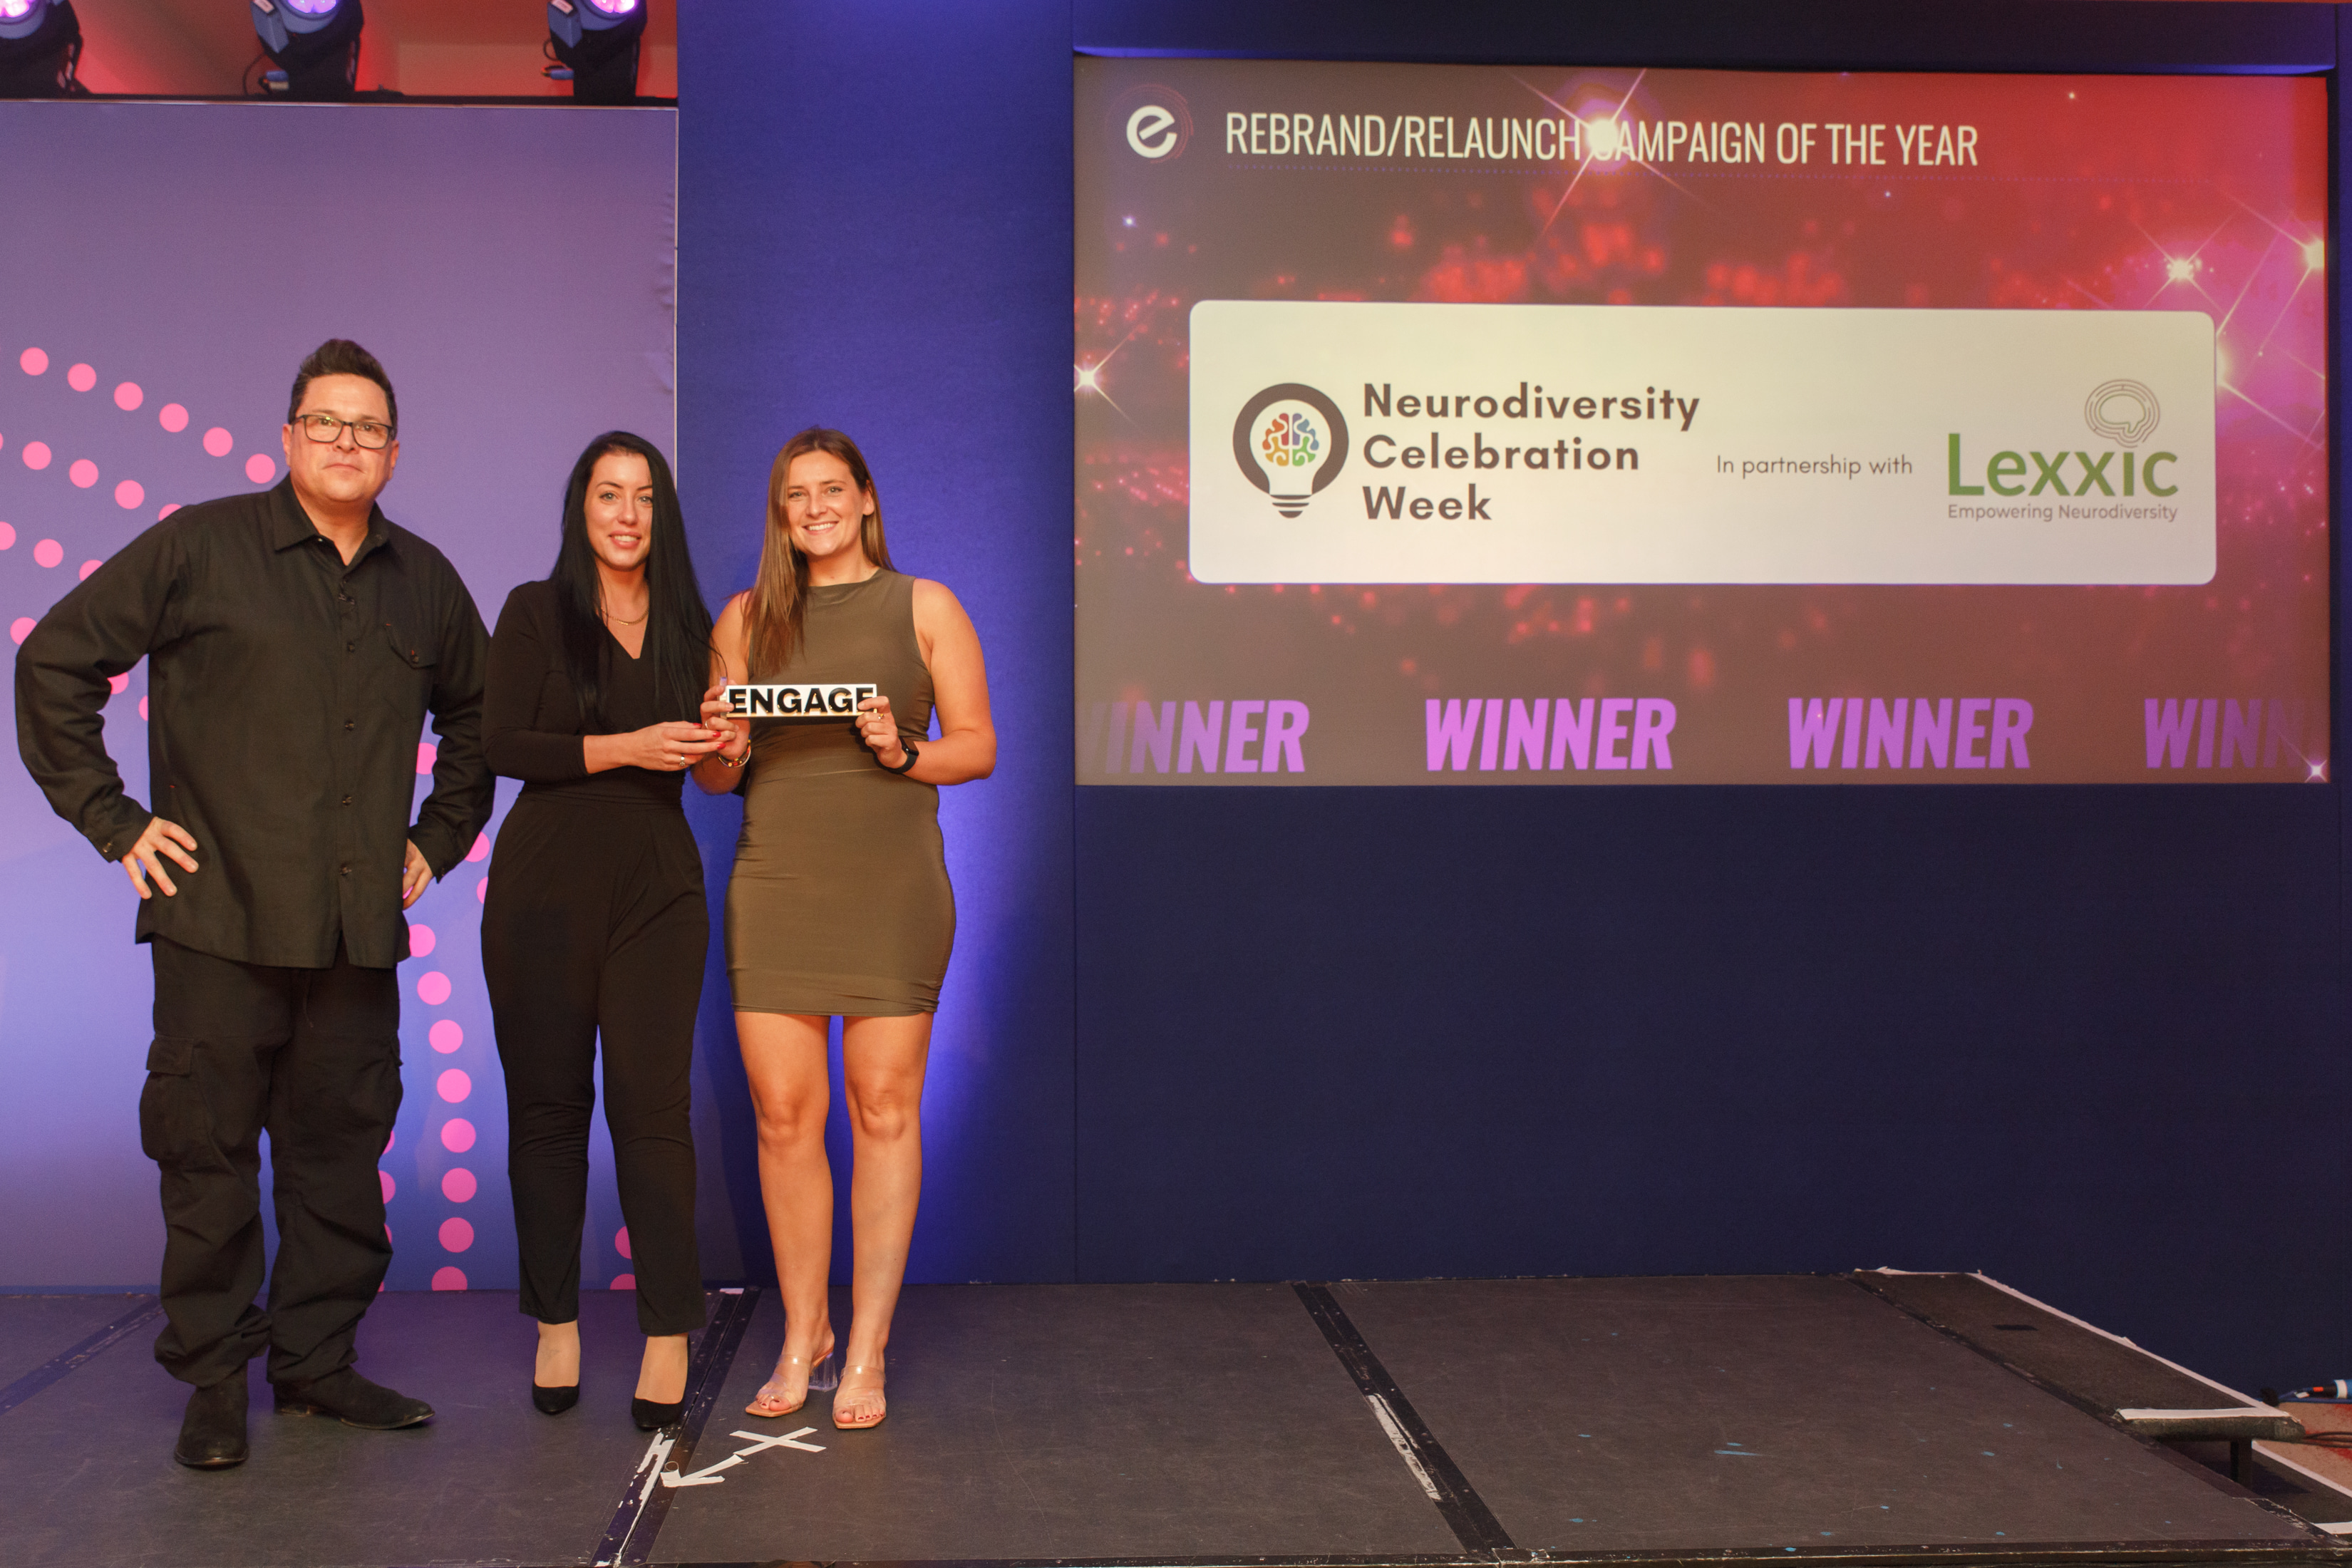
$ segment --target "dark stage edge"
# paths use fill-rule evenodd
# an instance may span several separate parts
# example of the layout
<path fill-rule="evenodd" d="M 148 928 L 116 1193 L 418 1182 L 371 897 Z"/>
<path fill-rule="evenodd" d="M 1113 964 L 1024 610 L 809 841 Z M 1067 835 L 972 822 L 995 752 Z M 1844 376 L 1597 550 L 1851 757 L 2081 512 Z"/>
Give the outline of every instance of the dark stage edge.
<path fill-rule="evenodd" d="M 361 1369 L 436 1405 L 432 1426 L 387 1435 L 272 1414 L 257 1368 L 253 1462 L 229 1473 L 188 1473 L 167 1458 L 184 1392 L 152 1365 L 147 1298 L 0 1296 L 0 1454 L 25 1480 L 0 1519 L 0 1561 L 16 1568 L 372 1568 L 592 1563 L 1400 1564 L 1622 1562 L 2352 1563 L 2352 1549 L 2318 1525 L 2352 1521 L 2352 1497 L 2264 1463 L 2242 1487 L 2226 1478 L 2227 1445 L 2158 1444 L 2123 1427 L 2114 1408 L 2229 1405 L 2227 1392 L 1970 1275 L 1879 1275 L 1277 1284 L 912 1287 L 893 1331 L 889 1420 L 874 1432 L 835 1433 L 824 1394 L 794 1417 L 760 1422 L 740 1413 L 780 1349 L 782 1318 L 771 1296 L 715 1292 L 684 1426 L 649 1442 L 626 1418 L 637 1345 L 632 1296 L 599 1295 L 583 1303 L 583 1402 L 554 1420 L 528 1405 L 532 1336 L 510 1293 L 387 1294 L 362 1331 Z"/>

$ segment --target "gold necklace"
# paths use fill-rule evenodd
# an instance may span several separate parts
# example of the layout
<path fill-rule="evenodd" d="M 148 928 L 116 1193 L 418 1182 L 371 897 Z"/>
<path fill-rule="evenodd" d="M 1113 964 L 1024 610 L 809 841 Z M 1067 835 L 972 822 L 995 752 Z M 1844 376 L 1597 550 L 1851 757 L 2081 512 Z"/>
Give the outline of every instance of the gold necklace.
<path fill-rule="evenodd" d="M 647 612 L 634 620 L 625 620 L 615 616 L 610 611 L 600 608 L 600 614 L 614 625 L 627 626 L 635 626 L 643 623 L 648 618 L 650 612 L 650 605 Z"/>

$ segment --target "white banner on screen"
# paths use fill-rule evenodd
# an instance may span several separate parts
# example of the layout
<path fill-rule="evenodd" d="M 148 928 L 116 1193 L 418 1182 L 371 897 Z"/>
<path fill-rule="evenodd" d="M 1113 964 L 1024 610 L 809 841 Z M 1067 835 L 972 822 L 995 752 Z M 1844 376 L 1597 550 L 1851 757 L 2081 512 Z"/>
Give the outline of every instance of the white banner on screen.
<path fill-rule="evenodd" d="M 1775 309 L 1202 300 L 1191 311 L 1191 574 L 1206 583 L 1523 583 L 2179 584 L 2207 583 L 2215 573 L 2214 329 L 2203 312 Z"/>

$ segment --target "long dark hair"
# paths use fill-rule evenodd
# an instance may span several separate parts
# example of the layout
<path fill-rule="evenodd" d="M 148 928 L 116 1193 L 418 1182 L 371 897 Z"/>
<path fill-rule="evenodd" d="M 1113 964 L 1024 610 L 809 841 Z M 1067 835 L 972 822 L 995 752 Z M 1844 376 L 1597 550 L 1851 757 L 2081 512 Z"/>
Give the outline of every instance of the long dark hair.
<path fill-rule="evenodd" d="M 793 459 L 813 452 L 825 452 L 844 461 L 862 492 L 873 498 L 876 509 L 862 521 L 859 540 L 867 561 L 883 571 L 894 571 L 885 538 L 879 499 L 866 461 L 853 439 L 838 430 L 812 426 L 790 438 L 772 462 L 768 491 L 766 529 L 755 583 L 747 599 L 747 653 L 751 670 L 772 678 L 782 670 L 801 644 L 808 588 L 806 557 L 791 542 L 782 492 Z"/>
<path fill-rule="evenodd" d="M 566 487 L 559 554 L 550 579 L 556 590 L 562 625 L 565 668 L 587 723 L 604 725 L 604 663 L 613 642 L 600 614 L 600 578 L 585 524 L 585 496 L 597 459 L 608 454 L 635 454 L 647 461 L 653 489 L 651 546 L 646 563 L 649 614 L 641 656 L 652 661 L 657 707 L 664 718 L 686 721 L 698 717 L 700 695 L 710 682 L 712 618 L 698 589 L 671 470 L 655 446 L 632 433 L 612 430 L 591 441 L 574 466 Z"/>

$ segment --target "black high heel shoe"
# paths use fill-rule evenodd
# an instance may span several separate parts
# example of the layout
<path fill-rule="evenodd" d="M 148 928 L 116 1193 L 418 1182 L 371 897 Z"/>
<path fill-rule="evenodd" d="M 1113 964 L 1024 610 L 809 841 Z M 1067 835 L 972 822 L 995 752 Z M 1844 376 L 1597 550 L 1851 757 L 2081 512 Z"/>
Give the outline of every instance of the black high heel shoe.
<path fill-rule="evenodd" d="M 552 1416 L 568 1411 L 576 1405 L 580 1396 L 576 1318 L 572 1325 L 541 1323 L 540 1351 L 545 1351 L 551 1342 L 543 1331 L 549 1327 L 574 1326 L 572 1354 L 574 1376 L 570 1385 L 545 1385 L 538 1383 L 535 1368 L 531 1384 L 531 1404 L 540 1413 Z"/>
<path fill-rule="evenodd" d="M 631 1414 L 635 1426 L 642 1431 L 653 1432 L 676 1424 L 682 1418 L 685 1402 L 658 1403 L 634 1396 L 631 1403 Z"/>

